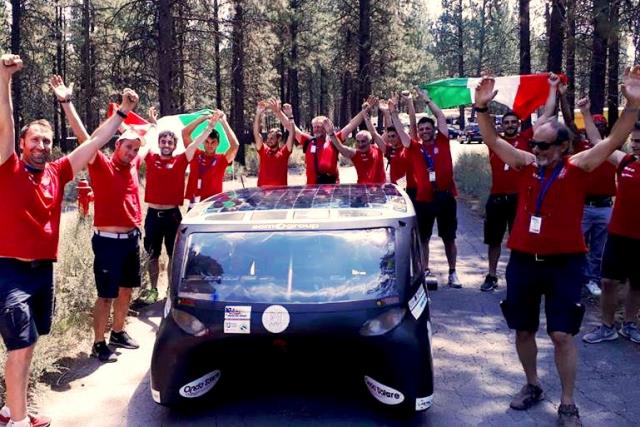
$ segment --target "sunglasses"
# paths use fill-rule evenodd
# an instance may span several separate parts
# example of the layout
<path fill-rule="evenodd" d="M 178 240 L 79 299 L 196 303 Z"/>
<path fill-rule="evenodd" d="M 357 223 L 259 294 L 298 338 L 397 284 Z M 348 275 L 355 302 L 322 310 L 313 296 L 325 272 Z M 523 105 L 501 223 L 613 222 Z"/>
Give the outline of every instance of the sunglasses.
<path fill-rule="evenodd" d="M 531 139 L 529 141 L 529 145 L 532 150 L 535 147 L 542 151 L 548 150 L 551 146 L 557 145 L 557 146 L 561 145 L 564 141 L 562 141 L 557 140 L 550 142 L 542 141 L 538 141 Z"/>
<path fill-rule="evenodd" d="M 630 142 L 636 143 L 640 143 L 640 139 L 634 138 L 629 139 L 632 141 Z"/>

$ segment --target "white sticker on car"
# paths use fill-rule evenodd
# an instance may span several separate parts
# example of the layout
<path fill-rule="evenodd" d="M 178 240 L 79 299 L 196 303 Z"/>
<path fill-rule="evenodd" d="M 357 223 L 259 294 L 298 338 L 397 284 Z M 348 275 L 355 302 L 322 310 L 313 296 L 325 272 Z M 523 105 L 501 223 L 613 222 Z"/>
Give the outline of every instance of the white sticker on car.
<path fill-rule="evenodd" d="M 224 333 L 235 334 L 250 334 L 250 320 L 238 320 L 232 319 L 230 320 L 228 319 L 224 321 Z"/>
<path fill-rule="evenodd" d="M 416 411 L 420 411 L 425 410 L 431 407 L 433 399 L 433 395 L 431 395 L 426 397 L 420 398 L 416 398 Z"/>
<path fill-rule="evenodd" d="M 195 398 L 203 395 L 212 389 L 216 384 L 219 380 L 221 376 L 221 370 L 215 370 L 181 387 L 179 391 L 180 395 L 186 398 Z"/>
<path fill-rule="evenodd" d="M 225 306 L 224 319 L 227 320 L 250 320 L 251 316 L 251 306 Z"/>
<path fill-rule="evenodd" d="M 427 321 L 427 324 L 428 338 L 430 344 L 432 341 L 432 325 L 430 321 L 431 320 Z"/>
<path fill-rule="evenodd" d="M 266 330 L 272 333 L 280 333 L 284 331 L 288 326 L 290 321 L 290 317 L 289 313 L 286 308 L 280 305 L 272 305 L 267 308 L 264 312 L 262 316 L 262 322 Z"/>
<path fill-rule="evenodd" d="M 419 285 L 418 289 L 413 297 L 409 301 L 409 307 L 412 314 L 415 319 L 419 318 L 423 312 L 427 304 L 427 295 L 425 290 L 423 286 Z"/>
<path fill-rule="evenodd" d="M 400 392 L 392 388 L 387 386 L 380 383 L 368 376 L 365 376 L 364 379 L 367 386 L 370 392 L 374 398 L 383 403 L 389 405 L 396 405 L 402 403 L 404 400 L 404 395 Z"/>

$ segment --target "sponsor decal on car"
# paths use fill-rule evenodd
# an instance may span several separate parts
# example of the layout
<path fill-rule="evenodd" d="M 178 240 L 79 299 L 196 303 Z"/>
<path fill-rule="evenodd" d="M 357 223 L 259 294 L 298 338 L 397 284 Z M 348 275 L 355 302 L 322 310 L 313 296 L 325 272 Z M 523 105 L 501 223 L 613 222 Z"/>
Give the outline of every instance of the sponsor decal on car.
<path fill-rule="evenodd" d="M 272 305 L 267 308 L 263 313 L 262 318 L 262 322 L 266 330 L 272 333 L 280 333 L 284 331 L 288 326 L 290 321 L 290 317 L 289 313 L 286 308 L 280 305 Z"/>
<path fill-rule="evenodd" d="M 433 395 L 431 395 L 426 397 L 420 398 L 416 398 L 416 411 L 420 411 L 425 410 L 431 407 L 433 399 Z"/>
<path fill-rule="evenodd" d="M 409 308 L 414 318 L 417 319 L 421 316 L 426 306 L 428 297 L 424 288 L 421 283 L 416 292 L 412 298 L 408 301 Z"/>
<path fill-rule="evenodd" d="M 368 376 L 365 376 L 364 379 L 367 386 L 370 392 L 374 398 L 383 403 L 389 405 L 396 405 L 402 403 L 404 400 L 404 395 L 400 392 L 388 386 L 384 385 L 380 383 Z"/>
<path fill-rule="evenodd" d="M 251 316 L 251 306 L 225 306 L 224 313 L 224 320 L 250 320 Z"/>
<path fill-rule="evenodd" d="M 212 389 L 216 384 L 219 380 L 221 376 L 221 370 L 215 370 L 181 387 L 179 391 L 180 395 L 186 398 L 195 398 L 203 395 Z"/>
<path fill-rule="evenodd" d="M 224 320 L 224 333 L 235 334 L 250 334 L 250 320 L 232 320 L 226 319 L 228 320 Z"/>
<path fill-rule="evenodd" d="M 254 230 L 306 230 L 310 230 L 319 229 L 320 225 L 316 223 L 312 224 L 306 223 L 279 223 L 277 224 L 255 224 L 250 227 Z"/>

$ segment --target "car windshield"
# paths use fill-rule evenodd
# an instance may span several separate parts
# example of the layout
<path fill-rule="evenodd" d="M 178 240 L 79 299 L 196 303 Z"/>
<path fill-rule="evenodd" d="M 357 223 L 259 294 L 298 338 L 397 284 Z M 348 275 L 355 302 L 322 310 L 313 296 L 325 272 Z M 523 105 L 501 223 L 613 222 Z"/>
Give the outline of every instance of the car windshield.
<path fill-rule="evenodd" d="M 189 239 L 187 259 L 179 291 L 180 296 L 214 301 L 268 303 L 317 303 L 373 300 L 398 295 L 395 279 L 395 239 L 393 227 L 357 230 L 199 233 L 192 234 Z"/>

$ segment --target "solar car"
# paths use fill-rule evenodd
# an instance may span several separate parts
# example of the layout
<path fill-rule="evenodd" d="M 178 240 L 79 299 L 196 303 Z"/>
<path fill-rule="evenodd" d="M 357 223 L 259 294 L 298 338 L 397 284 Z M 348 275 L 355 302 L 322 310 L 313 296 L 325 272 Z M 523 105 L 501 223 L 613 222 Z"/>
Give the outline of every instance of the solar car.
<path fill-rule="evenodd" d="M 422 411 L 431 407 L 433 395 L 430 309 L 415 213 L 407 194 L 394 185 L 362 185 L 356 184 L 254 188 L 220 193 L 196 205 L 182 220 L 173 255 L 169 290 L 154 347 L 151 365 L 151 393 L 155 402 L 167 406 L 177 406 L 208 397 L 230 385 L 234 372 L 262 360 L 277 347 L 283 346 L 321 358 L 326 363 L 349 364 L 348 374 L 381 405 L 406 412 Z"/>

